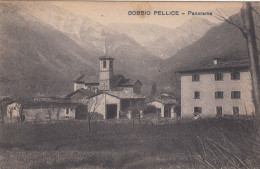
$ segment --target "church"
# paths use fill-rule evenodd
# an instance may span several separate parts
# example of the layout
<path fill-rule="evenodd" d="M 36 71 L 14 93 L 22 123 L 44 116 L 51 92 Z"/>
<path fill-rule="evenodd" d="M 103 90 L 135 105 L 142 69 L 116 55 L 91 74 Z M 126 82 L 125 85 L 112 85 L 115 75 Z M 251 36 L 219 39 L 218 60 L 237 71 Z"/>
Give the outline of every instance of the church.
<path fill-rule="evenodd" d="M 123 75 L 114 75 L 113 63 L 114 59 L 114 58 L 106 56 L 101 56 L 103 57 L 99 57 L 100 62 L 99 71 L 99 77 L 95 76 L 88 76 L 82 73 L 74 80 L 74 91 L 76 91 L 80 89 L 87 89 L 93 91 L 95 94 L 99 91 L 119 91 L 132 92 L 137 94 L 141 94 L 141 90 L 142 84 L 139 80 L 133 80 L 125 78 Z"/>
<path fill-rule="evenodd" d="M 70 102 L 80 102 L 85 101 L 88 106 L 89 112 L 95 112 L 102 115 L 104 119 L 109 119 L 125 117 L 130 108 L 145 103 L 145 97 L 141 95 L 141 91 L 142 83 L 138 80 L 133 80 L 125 78 L 123 75 L 114 75 L 114 71 L 113 64 L 114 58 L 106 56 L 101 56 L 103 57 L 99 57 L 99 77 L 93 76 L 88 76 L 82 73 L 74 80 L 74 91 L 66 97 L 72 101 Z"/>

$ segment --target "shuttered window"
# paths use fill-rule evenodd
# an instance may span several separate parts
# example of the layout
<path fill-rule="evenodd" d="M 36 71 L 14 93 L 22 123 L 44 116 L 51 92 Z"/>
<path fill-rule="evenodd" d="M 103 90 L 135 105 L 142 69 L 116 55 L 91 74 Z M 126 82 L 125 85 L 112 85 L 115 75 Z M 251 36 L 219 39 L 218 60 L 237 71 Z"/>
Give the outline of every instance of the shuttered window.
<path fill-rule="evenodd" d="M 223 74 L 221 73 L 216 73 L 215 76 L 215 81 L 222 81 L 223 79 Z"/>
<path fill-rule="evenodd" d="M 192 80 L 193 82 L 201 80 L 200 79 L 200 78 L 199 74 L 193 74 L 192 76 Z"/>
<path fill-rule="evenodd" d="M 239 91 L 232 91 L 231 94 L 231 98 L 234 99 L 240 99 L 241 97 L 241 92 Z"/>
<path fill-rule="evenodd" d="M 219 91 L 215 92 L 215 99 L 223 99 L 224 98 L 223 91 Z"/>

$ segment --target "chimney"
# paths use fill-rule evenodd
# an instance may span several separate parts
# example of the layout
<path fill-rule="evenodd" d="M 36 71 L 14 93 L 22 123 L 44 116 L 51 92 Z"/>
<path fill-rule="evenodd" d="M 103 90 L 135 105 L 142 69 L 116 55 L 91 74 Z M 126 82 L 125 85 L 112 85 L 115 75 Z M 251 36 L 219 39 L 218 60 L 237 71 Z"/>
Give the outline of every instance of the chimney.
<path fill-rule="evenodd" d="M 218 65 L 220 61 L 220 59 L 218 58 L 214 58 L 213 61 L 214 65 Z"/>

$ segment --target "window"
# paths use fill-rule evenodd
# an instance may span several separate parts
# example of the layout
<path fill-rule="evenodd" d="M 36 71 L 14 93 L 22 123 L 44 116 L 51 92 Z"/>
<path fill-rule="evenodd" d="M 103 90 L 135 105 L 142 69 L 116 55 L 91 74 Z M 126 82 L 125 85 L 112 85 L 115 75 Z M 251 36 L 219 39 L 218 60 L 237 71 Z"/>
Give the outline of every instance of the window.
<path fill-rule="evenodd" d="M 223 99 L 224 95 L 223 97 L 223 91 L 218 91 L 216 92 L 215 93 L 215 99 Z"/>
<path fill-rule="evenodd" d="M 223 74 L 221 73 L 216 73 L 215 76 L 215 81 L 222 81 L 223 79 Z"/>
<path fill-rule="evenodd" d="M 200 92 L 196 91 L 194 93 L 194 99 L 200 99 Z"/>
<path fill-rule="evenodd" d="M 107 68 L 106 67 L 106 60 L 104 60 L 103 63 L 103 69 Z"/>
<path fill-rule="evenodd" d="M 194 107 L 194 115 L 196 116 L 202 113 L 202 107 Z"/>
<path fill-rule="evenodd" d="M 239 115 L 239 107 L 233 107 L 233 115 Z"/>
<path fill-rule="evenodd" d="M 217 116 L 221 116 L 222 114 L 222 107 L 221 106 L 217 106 L 216 108 L 216 112 Z"/>
<path fill-rule="evenodd" d="M 241 92 L 239 91 L 232 91 L 231 94 L 231 98 L 234 99 L 240 99 L 241 95 Z"/>
<path fill-rule="evenodd" d="M 66 114 L 69 114 L 69 108 L 66 109 Z"/>
<path fill-rule="evenodd" d="M 231 75 L 231 80 L 240 80 L 240 72 L 232 72 Z"/>
<path fill-rule="evenodd" d="M 193 74 L 192 77 L 192 81 L 199 81 L 200 80 L 200 76 L 197 74 Z"/>
<path fill-rule="evenodd" d="M 113 68 L 113 62 L 114 61 L 110 60 L 110 68 Z"/>

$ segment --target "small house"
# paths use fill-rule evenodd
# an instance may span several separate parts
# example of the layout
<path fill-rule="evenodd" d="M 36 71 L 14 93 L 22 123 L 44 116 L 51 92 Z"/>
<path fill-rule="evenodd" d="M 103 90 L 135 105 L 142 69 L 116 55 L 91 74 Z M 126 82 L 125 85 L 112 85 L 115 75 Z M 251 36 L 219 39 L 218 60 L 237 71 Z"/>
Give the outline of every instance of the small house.
<path fill-rule="evenodd" d="M 65 102 L 45 101 L 31 101 L 33 102 L 29 102 L 23 103 L 24 104 L 14 102 L 8 105 L 7 106 L 7 116 L 9 120 L 7 121 L 11 121 L 13 122 L 22 120 L 24 122 L 45 122 L 49 121 L 66 120 L 70 120 L 75 119 L 76 115 L 76 109 L 79 105 L 75 103 Z"/>
<path fill-rule="evenodd" d="M 152 101 L 148 102 L 148 105 L 152 105 L 156 107 L 157 108 L 159 112 L 161 117 L 169 118 L 173 118 L 176 117 L 175 106 L 177 105 L 177 101 L 173 99 L 167 98 L 158 98 L 154 99 Z"/>
<path fill-rule="evenodd" d="M 100 93 L 86 99 L 86 103 L 88 106 L 89 112 L 95 112 L 102 115 L 104 119 L 109 119 L 120 118 L 120 112 L 124 112 L 126 113 L 128 109 L 139 104 L 144 104 L 145 102 L 145 97 L 141 95 L 132 92 L 120 91 L 107 91 Z"/>

